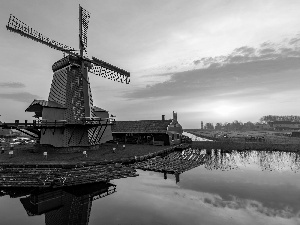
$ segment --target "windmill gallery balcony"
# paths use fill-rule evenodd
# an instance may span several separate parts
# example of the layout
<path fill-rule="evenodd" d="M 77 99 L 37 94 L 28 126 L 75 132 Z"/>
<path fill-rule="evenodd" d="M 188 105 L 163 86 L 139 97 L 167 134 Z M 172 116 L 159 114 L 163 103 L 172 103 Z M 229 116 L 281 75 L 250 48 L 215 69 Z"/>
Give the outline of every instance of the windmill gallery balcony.
<path fill-rule="evenodd" d="M 20 123 L 19 120 L 15 120 L 15 122 L 13 123 L 6 123 L 0 124 L 0 128 L 1 127 L 5 129 L 31 129 L 33 128 L 38 129 L 57 128 L 61 128 L 69 126 L 92 126 L 90 127 L 97 126 L 101 126 L 103 123 L 109 125 L 113 125 L 115 122 L 115 120 L 110 118 L 106 119 L 96 118 L 85 118 L 79 121 L 75 121 L 57 120 L 53 121 L 41 120 L 33 120 L 33 122 L 28 122 L 26 119 L 24 123 Z"/>

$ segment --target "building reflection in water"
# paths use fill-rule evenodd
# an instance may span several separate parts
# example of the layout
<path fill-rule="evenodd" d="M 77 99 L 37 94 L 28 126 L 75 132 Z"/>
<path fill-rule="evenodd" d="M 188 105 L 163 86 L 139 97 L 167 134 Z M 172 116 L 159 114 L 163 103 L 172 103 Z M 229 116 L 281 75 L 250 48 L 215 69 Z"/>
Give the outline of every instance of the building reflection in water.
<path fill-rule="evenodd" d="M 179 172 L 175 172 L 175 176 L 176 182 L 177 184 L 180 180 L 180 176 L 179 178 L 180 174 Z"/>
<path fill-rule="evenodd" d="M 95 183 L 93 184 L 87 184 L 64 188 L 50 189 L 37 189 L 33 190 L 21 188 L 15 189 L 2 189 L 1 191 L 2 195 L 10 195 L 10 197 L 22 197 L 20 200 L 24 208 L 29 216 L 32 216 L 45 214 L 45 225 L 54 225 L 83 224 L 88 225 L 93 200 L 105 197 L 116 192 L 116 185 L 108 183 Z"/>
<path fill-rule="evenodd" d="M 206 155 L 202 159 L 198 166 L 203 165 L 206 169 L 211 170 L 215 170 L 228 171 L 232 170 L 239 169 L 248 165 L 256 165 L 263 171 L 268 171 L 291 170 L 296 173 L 300 171 L 300 154 L 296 152 L 270 151 L 256 151 L 252 150 L 242 151 L 238 151 L 234 150 L 230 151 L 223 151 L 219 149 L 211 150 L 200 150 L 200 154 Z M 180 182 L 180 172 L 176 171 L 174 172 L 176 183 Z M 163 171 L 164 179 L 167 179 L 168 171 Z M 196 168 L 192 166 L 190 169 Z"/>
<path fill-rule="evenodd" d="M 179 181 L 180 183 L 180 173 L 178 172 L 176 172 L 174 173 L 175 177 L 176 185 Z M 164 178 L 166 181 L 167 177 L 167 173 L 165 170 L 164 174 Z"/>

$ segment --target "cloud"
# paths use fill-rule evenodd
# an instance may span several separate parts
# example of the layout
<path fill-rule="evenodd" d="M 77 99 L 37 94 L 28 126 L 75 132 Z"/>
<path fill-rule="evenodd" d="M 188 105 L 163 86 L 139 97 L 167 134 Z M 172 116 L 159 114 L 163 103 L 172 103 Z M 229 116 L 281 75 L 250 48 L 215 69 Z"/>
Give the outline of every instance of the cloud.
<path fill-rule="evenodd" d="M 286 178 L 292 180 L 295 174 L 291 173 L 282 174 L 273 172 L 268 174 L 268 176 L 263 175 L 256 170 L 249 169 L 245 174 L 245 170 L 238 170 L 234 171 L 230 174 L 223 174 L 226 172 L 207 172 L 203 173 L 203 168 L 198 168 L 189 174 L 189 182 L 183 182 L 178 185 L 183 189 L 187 189 L 211 194 L 213 197 L 204 200 L 204 202 L 220 208 L 225 207 L 233 209 L 243 209 L 252 208 L 256 211 L 273 216 L 278 216 L 287 218 L 299 216 L 300 211 L 299 198 L 295 198 L 299 192 L 299 188 L 296 183 L 291 184 L 282 180 Z M 244 179 L 246 173 L 248 179 Z M 265 181 L 267 177 L 268 182 Z"/>
<path fill-rule="evenodd" d="M 244 63 L 232 63 L 221 66 L 212 63 L 210 67 L 196 70 L 182 72 L 173 74 L 169 80 L 142 88 L 127 92 L 123 97 L 135 99 L 144 98 L 158 98 L 170 96 L 186 96 L 197 93 L 206 95 L 209 94 L 217 94 L 226 91 L 232 91 L 232 89 L 257 88 L 265 87 L 266 91 L 268 91 L 268 81 L 270 88 L 276 86 L 277 84 L 272 84 L 271 81 L 283 79 L 282 74 L 281 73 L 292 70 L 300 70 L 300 58 L 292 57 L 280 59 L 255 61 Z M 291 83 L 290 88 L 295 87 L 295 82 L 290 82 L 294 79 L 298 79 L 292 74 L 290 74 L 290 80 L 288 76 L 284 78 L 285 82 Z M 284 82 L 279 84 L 282 86 Z"/>
<path fill-rule="evenodd" d="M 31 102 L 35 99 L 40 99 L 40 97 L 36 95 L 26 92 L 19 92 L 15 93 L 0 93 L 0 98 L 5 99 L 12 100 L 20 102 Z"/>
<path fill-rule="evenodd" d="M 244 47 L 237 48 L 232 52 L 234 53 L 246 55 L 251 55 L 255 53 L 255 48 L 251 47 L 243 46 Z"/>
<path fill-rule="evenodd" d="M 255 95 L 259 95 L 265 92 L 267 90 L 263 88 L 245 88 L 242 90 L 238 90 L 222 93 L 215 95 L 217 96 L 221 96 L 219 97 L 226 96 L 238 96 Z"/>
<path fill-rule="evenodd" d="M 280 209 L 277 209 L 264 206 L 263 204 L 257 201 L 246 199 L 241 199 L 234 196 L 230 196 L 230 199 L 224 199 L 219 196 L 213 196 L 209 197 L 205 197 L 203 201 L 207 204 L 211 205 L 218 208 L 228 208 L 237 210 L 244 209 L 248 211 L 254 211 L 269 217 L 294 218 L 293 217 L 297 216 L 297 213 L 291 208 L 287 206 L 284 207 Z"/>
<path fill-rule="evenodd" d="M 296 37 L 298 38 L 292 38 L 289 42 L 290 45 L 294 45 L 295 44 L 300 43 L 300 37 Z"/>
<path fill-rule="evenodd" d="M 244 46 L 234 49 L 229 55 L 225 56 L 207 57 L 191 61 L 191 65 L 197 66 L 201 65 L 201 68 L 180 72 L 175 72 L 171 74 L 169 80 L 150 85 L 124 93 L 123 98 L 133 99 L 171 97 L 179 97 L 195 95 L 196 94 L 201 95 L 218 94 L 234 90 L 241 90 L 245 88 L 264 88 L 266 93 L 271 90 L 272 91 L 282 90 L 288 88 L 297 88 L 295 84 L 300 79 L 295 75 L 300 68 L 300 48 L 297 47 L 297 43 L 294 38 L 289 40 L 278 43 L 265 42 L 258 48 Z M 289 73 L 288 77 L 283 74 Z M 290 71 L 296 71 L 293 73 Z"/>
<path fill-rule="evenodd" d="M 0 82 L 0 87 L 15 88 L 21 88 L 25 87 L 25 84 L 24 84 L 20 82 Z"/>
<path fill-rule="evenodd" d="M 262 49 L 258 52 L 261 54 L 269 54 L 277 52 L 274 50 L 276 49 L 270 48 L 264 48 L 266 49 Z"/>
<path fill-rule="evenodd" d="M 197 65 L 202 61 L 198 60 L 195 60 L 192 62 L 196 65 Z"/>

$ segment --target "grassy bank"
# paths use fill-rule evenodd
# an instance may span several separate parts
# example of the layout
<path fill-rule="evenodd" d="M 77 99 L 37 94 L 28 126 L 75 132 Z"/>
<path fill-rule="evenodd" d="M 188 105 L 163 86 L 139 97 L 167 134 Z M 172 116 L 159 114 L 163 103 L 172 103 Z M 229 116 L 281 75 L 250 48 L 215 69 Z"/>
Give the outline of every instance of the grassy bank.
<path fill-rule="evenodd" d="M 215 137 L 222 132 L 218 131 L 200 130 L 188 130 L 186 131 L 196 136 L 214 140 L 214 141 L 197 142 L 193 142 L 192 146 L 196 148 L 211 149 L 237 150 L 265 150 L 270 151 L 274 150 L 287 151 L 300 151 L 300 138 L 294 137 L 290 137 L 284 136 L 282 132 L 268 131 L 245 131 L 237 132 L 239 131 L 225 132 L 221 133 L 226 134 L 228 138 L 220 137 Z M 254 140 L 248 141 L 249 136 L 256 137 L 263 137 L 263 141 Z"/>
<path fill-rule="evenodd" d="M 235 150 L 241 150 L 239 151 L 248 150 L 269 151 L 287 151 L 300 152 L 300 145 L 298 144 L 285 144 L 275 143 L 255 142 L 236 142 L 216 141 L 195 141 L 191 144 L 192 148 L 205 149 L 221 149 L 226 151 Z"/>
<path fill-rule="evenodd" d="M 42 151 L 35 152 L 30 148 L 17 148 L 13 150 L 14 155 L 10 158 L 9 149 L 2 154 L 0 154 L 0 163 L 22 163 L 26 164 L 39 163 L 43 164 L 52 163 L 75 163 L 92 162 L 101 161 L 105 161 L 125 159 L 131 158 L 137 156 L 142 156 L 150 153 L 154 153 L 168 148 L 171 146 L 162 146 L 144 145 L 130 144 L 126 144 L 125 149 L 123 149 L 123 145 L 118 145 L 110 143 L 102 144 L 99 149 L 95 150 L 91 150 L 87 151 L 87 157 L 84 156 L 82 152 L 72 153 L 67 153 L 47 152 L 47 159 L 44 158 Z M 112 148 L 116 148 L 115 154 L 113 151 Z"/>

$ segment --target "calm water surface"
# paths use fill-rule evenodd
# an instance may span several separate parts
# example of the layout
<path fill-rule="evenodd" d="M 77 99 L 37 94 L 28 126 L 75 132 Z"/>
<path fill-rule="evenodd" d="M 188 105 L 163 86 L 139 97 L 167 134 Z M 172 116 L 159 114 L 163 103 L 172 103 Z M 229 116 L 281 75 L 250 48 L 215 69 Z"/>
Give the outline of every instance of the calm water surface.
<path fill-rule="evenodd" d="M 183 136 L 184 135 L 190 138 L 191 138 L 192 141 L 213 141 L 208 139 L 207 139 L 196 136 L 187 132 L 183 132 Z"/>
<path fill-rule="evenodd" d="M 30 195 L 18 197 L 22 194 L 15 193 L 16 198 L 11 198 L 6 194 L 7 190 L 2 190 L 4 196 L 0 198 L 0 224 L 69 224 L 87 224 L 91 225 L 106 224 L 198 224 L 216 225 L 237 224 L 275 224 L 300 225 L 300 181 L 299 177 L 300 161 L 300 156 L 294 153 L 264 152 L 253 151 L 245 153 L 232 152 L 223 154 L 216 150 L 206 160 L 203 165 L 184 173 L 180 174 L 180 181 L 176 183 L 174 175 L 168 175 L 167 179 L 160 173 L 139 171 L 139 177 L 116 180 L 111 183 L 116 185 L 116 192 L 111 191 L 105 198 L 105 188 L 97 185 L 69 190 L 60 190 L 42 195 L 40 194 L 38 206 L 32 207 L 29 200 L 33 201 L 38 199 Z M 99 193 L 102 198 L 96 199 Z"/>

